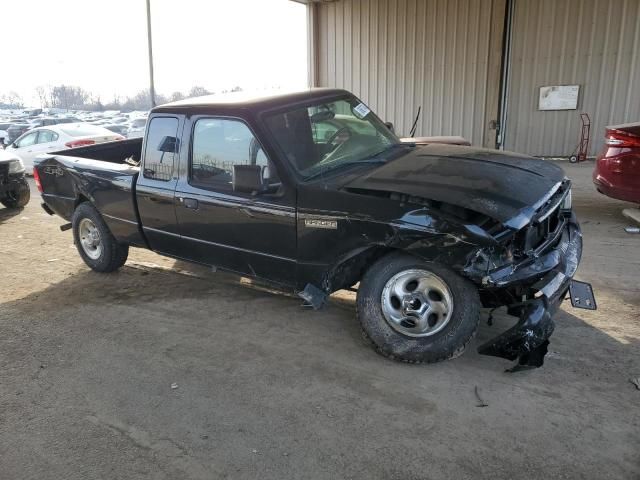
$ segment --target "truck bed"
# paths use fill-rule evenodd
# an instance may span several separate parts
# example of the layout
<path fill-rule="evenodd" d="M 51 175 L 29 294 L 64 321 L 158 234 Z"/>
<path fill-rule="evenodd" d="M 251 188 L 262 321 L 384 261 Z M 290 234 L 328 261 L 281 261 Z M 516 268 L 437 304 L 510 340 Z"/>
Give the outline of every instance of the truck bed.
<path fill-rule="evenodd" d="M 127 159 L 139 163 L 141 157 L 142 143 L 143 138 L 135 138 L 120 141 L 103 143 L 59 151 L 53 153 L 51 155 L 81 158 L 102 161 L 112 163 L 127 163 Z"/>
<path fill-rule="evenodd" d="M 77 204 L 86 200 L 91 201 L 101 214 L 114 236 L 120 240 L 139 245 L 145 245 L 140 229 L 134 193 L 139 167 L 128 162 L 139 162 L 142 148 L 142 138 L 111 142 L 55 152 L 39 159 L 35 166 L 41 183 L 43 200 L 54 213 L 69 221 Z"/>

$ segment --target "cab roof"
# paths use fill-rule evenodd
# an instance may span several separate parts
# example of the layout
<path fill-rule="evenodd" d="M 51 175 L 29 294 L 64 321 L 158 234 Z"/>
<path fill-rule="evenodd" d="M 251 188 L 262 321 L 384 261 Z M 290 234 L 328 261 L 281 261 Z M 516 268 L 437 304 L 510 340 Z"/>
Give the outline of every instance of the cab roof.
<path fill-rule="evenodd" d="M 213 107 L 228 109 L 239 108 L 260 111 L 313 100 L 350 95 L 348 91 L 340 89 L 324 88 L 311 88 L 302 90 L 285 92 L 278 91 L 260 92 L 235 92 L 195 97 L 161 105 L 152 109 L 151 113 L 166 112 L 183 112 L 191 110 L 201 110 Z"/>

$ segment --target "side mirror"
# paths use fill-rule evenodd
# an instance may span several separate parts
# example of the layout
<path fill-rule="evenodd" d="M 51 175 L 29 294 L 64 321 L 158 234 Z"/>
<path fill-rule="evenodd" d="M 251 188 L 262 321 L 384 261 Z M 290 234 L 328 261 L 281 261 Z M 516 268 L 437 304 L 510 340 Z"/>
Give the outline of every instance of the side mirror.
<path fill-rule="evenodd" d="M 234 192 L 257 193 L 264 191 L 264 185 L 262 173 L 262 168 L 258 165 L 233 165 L 233 175 L 232 184 Z"/>
<path fill-rule="evenodd" d="M 392 122 L 385 122 L 384 125 L 393 133 L 395 133 L 394 128 L 394 126 Z"/>
<path fill-rule="evenodd" d="M 178 141 L 176 137 L 170 136 L 164 136 L 158 146 L 158 151 L 165 153 L 177 153 L 177 147 Z"/>

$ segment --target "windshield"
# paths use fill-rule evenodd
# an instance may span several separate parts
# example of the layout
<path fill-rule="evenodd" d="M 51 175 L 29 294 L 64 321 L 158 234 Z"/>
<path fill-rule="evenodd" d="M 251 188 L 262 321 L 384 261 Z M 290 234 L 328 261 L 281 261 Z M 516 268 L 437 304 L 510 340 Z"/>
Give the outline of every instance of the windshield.
<path fill-rule="evenodd" d="M 279 146 L 298 173 L 305 179 L 342 166 L 362 163 L 400 143 L 396 136 L 362 103 L 357 99 L 353 97 L 320 104 L 316 104 L 269 116 L 266 120 L 267 125 Z"/>

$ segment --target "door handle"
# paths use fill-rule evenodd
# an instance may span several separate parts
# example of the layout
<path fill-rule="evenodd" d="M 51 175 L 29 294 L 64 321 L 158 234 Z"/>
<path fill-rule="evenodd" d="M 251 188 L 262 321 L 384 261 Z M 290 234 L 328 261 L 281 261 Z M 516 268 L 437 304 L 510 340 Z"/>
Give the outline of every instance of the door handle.
<path fill-rule="evenodd" d="M 198 200 L 192 198 L 178 197 L 178 202 L 186 208 L 193 209 L 198 209 Z"/>

